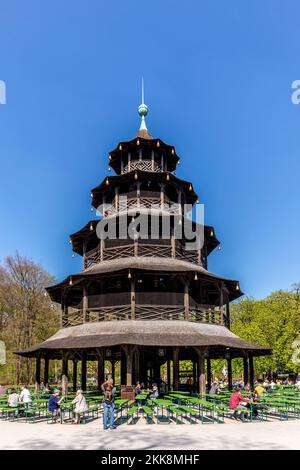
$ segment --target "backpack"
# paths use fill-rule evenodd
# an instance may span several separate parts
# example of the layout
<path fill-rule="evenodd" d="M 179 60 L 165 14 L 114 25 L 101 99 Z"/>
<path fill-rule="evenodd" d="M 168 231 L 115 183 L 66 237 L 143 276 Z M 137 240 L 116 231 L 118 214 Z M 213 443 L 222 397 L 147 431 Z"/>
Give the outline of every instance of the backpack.
<path fill-rule="evenodd" d="M 104 388 L 104 402 L 108 404 L 111 404 L 113 400 L 112 387 L 108 385 L 107 384 Z"/>

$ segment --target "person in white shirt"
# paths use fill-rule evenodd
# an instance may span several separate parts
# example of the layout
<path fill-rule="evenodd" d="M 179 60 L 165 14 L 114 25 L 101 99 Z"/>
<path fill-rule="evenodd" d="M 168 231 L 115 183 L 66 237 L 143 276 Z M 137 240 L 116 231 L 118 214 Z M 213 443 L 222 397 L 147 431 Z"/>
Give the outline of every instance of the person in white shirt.
<path fill-rule="evenodd" d="M 32 402 L 30 391 L 28 390 L 27 385 L 24 385 L 21 392 L 20 397 L 20 401 L 24 403 L 24 404 L 27 403 L 27 404 Z"/>
<path fill-rule="evenodd" d="M 78 424 L 81 412 L 87 411 L 88 408 L 87 405 L 86 399 L 82 393 L 82 390 L 77 390 L 75 399 L 72 402 L 72 404 L 75 404 L 74 415 L 75 413 L 75 419 L 73 423 L 74 424 Z"/>
<path fill-rule="evenodd" d="M 19 396 L 16 392 L 14 388 L 13 389 L 12 388 L 8 397 L 8 406 L 11 407 L 17 407 L 19 403 Z"/>

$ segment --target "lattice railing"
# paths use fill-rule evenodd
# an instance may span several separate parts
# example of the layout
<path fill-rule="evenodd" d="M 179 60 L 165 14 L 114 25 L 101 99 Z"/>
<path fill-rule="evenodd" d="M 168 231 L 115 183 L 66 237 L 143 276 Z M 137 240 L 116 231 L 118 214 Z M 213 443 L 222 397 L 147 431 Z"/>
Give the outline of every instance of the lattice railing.
<path fill-rule="evenodd" d="M 136 243 L 136 251 L 133 242 L 132 244 L 115 247 L 104 248 L 103 253 L 103 259 L 104 261 L 117 259 L 135 256 L 135 255 L 143 257 L 153 257 L 172 258 L 172 250 L 171 245 L 148 244 Z M 198 255 L 196 251 L 190 251 L 175 247 L 175 258 L 196 264 L 199 264 Z M 84 267 L 86 269 L 95 264 L 99 263 L 101 259 L 99 247 L 86 253 Z"/>
<path fill-rule="evenodd" d="M 158 198 L 145 197 L 137 198 L 124 198 L 120 197 L 118 211 L 117 209 L 115 200 L 113 200 L 110 206 L 107 205 L 104 210 L 104 214 L 106 217 L 109 216 L 114 215 L 119 212 L 125 212 L 131 210 L 147 209 L 148 210 L 152 209 L 155 210 L 162 210 L 171 214 L 178 215 L 182 213 L 182 209 L 180 204 L 176 203 L 169 202 L 165 202 L 162 204 Z"/>
<path fill-rule="evenodd" d="M 142 171 L 157 172 L 161 172 L 161 167 L 155 162 L 151 162 L 153 161 L 148 159 L 142 160 L 144 159 L 140 160 L 133 160 L 129 163 L 131 164 L 126 165 L 123 171 L 123 173 L 127 173 L 129 172 L 137 169 Z"/>
<path fill-rule="evenodd" d="M 139 320 L 185 320 L 185 309 L 183 305 L 164 305 L 142 304 L 136 304 L 133 309 L 130 304 L 126 305 L 108 306 L 87 309 L 84 320 L 84 315 L 82 310 L 71 311 L 68 315 L 63 317 L 62 327 L 75 326 L 87 322 L 96 322 L 118 320 L 128 320 L 132 319 Z M 190 308 L 187 320 L 194 322 L 199 322 L 217 324 L 226 324 L 226 319 L 222 312 L 219 308 L 202 306 L 200 307 Z"/>

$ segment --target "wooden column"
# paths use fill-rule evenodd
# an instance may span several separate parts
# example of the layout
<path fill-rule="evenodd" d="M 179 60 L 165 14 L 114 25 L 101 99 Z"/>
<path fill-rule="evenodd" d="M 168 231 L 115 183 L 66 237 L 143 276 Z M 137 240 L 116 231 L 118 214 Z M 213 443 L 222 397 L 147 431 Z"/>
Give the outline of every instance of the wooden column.
<path fill-rule="evenodd" d="M 84 323 L 88 321 L 88 296 L 87 287 L 85 283 L 83 286 L 83 303 L 82 301 L 83 309 L 83 321 Z"/>
<path fill-rule="evenodd" d="M 127 346 L 125 350 L 126 358 L 126 385 L 128 386 L 132 385 L 132 359 L 133 357 L 132 348 L 131 346 Z"/>
<path fill-rule="evenodd" d="M 77 361 L 75 358 L 73 361 L 73 391 L 74 393 L 77 389 Z"/>
<path fill-rule="evenodd" d="M 206 361 L 207 363 L 207 377 L 208 391 L 210 390 L 212 381 L 211 368 L 211 359 L 209 358 L 208 357 Z"/>
<path fill-rule="evenodd" d="M 154 162 L 155 164 L 154 159 L 154 150 L 152 150 L 151 153 L 151 168 L 153 172 L 154 170 Z"/>
<path fill-rule="evenodd" d="M 171 257 L 174 258 L 176 257 L 176 242 L 174 234 L 171 237 Z"/>
<path fill-rule="evenodd" d="M 179 347 L 174 347 L 173 350 L 173 390 L 178 391 L 179 387 Z"/>
<path fill-rule="evenodd" d="M 252 390 L 254 389 L 254 369 L 253 356 L 253 352 L 251 351 L 250 350 L 248 354 L 249 360 L 249 383 Z"/>
<path fill-rule="evenodd" d="M 232 390 L 232 358 L 230 357 L 228 357 L 227 360 L 228 379 L 228 389 L 231 390 Z"/>
<path fill-rule="evenodd" d="M 44 384 L 46 385 L 49 381 L 49 358 L 46 356 L 44 360 Z"/>
<path fill-rule="evenodd" d="M 184 314 L 185 320 L 188 320 L 189 318 L 189 281 L 185 279 L 184 282 Z"/>
<path fill-rule="evenodd" d="M 115 361 L 113 357 L 111 360 L 111 370 L 112 368 L 111 376 L 114 383 L 115 383 Z"/>
<path fill-rule="evenodd" d="M 135 318 L 135 314 L 136 296 L 136 291 L 135 280 L 135 276 L 133 272 L 131 275 L 132 276 L 131 279 L 131 319 L 134 320 Z"/>
<path fill-rule="evenodd" d="M 170 359 L 168 356 L 167 361 L 167 391 L 169 392 L 171 389 L 171 370 L 170 363 Z"/>
<path fill-rule="evenodd" d="M 141 380 L 140 373 L 140 350 L 141 349 L 137 348 L 134 355 L 134 362 L 135 360 L 134 368 L 134 379 L 135 383 Z"/>
<path fill-rule="evenodd" d="M 82 362 L 81 373 L 81 387 L 83 391 L 86 391 L 87 385 L 87 355 L 85 351 L 82 355 L 82 359 L 81 364 Z"/>
<path fill-rule="evenodd" d="M 127 171 L 130 172 L 131 170 L 131 154 L 132 153 L 128 152 L 128 160 Z"/>
<path fill-rule="evenodd" d="M 224 300 L 223 283 L 221 283 L 219 289 L 219 306 L 220 322 L 223 326 L 224 322 L 224 309 L 223 311 Z"/>
<path fill-rule="evenodd" d="M 201 397 L 205 397 L 206 390 L 205 369 L 205 350 L 201 348 L 197 348 L 198 360 L 197 362 L 198 378 L 199 393 Z"/>
<path fill-rule="evenodd" d="M 248 384 L 249 382 L 249 373 L 248 362 L 247 353 L 245 353 L 243 359 L 243 377 L 244 385 Z"/>
<path fill-rule="evenodd" d="M 105 244 L 105 240 L 101 239 L 100 240 L 100 261 L 103 261 L 104 255 Z"/>
<path fill-rule="evenodd" d="M 161 187 L 160 194 L 160 204 L 162 210 L 164 207 L 164 187 L 165 187 L 163 183 L 161 183 L 160 186 Z"/>
<path fill-rule="evenodd" d="M 229 330 L 230 328 L 230 312 L 229 301 L 227 301 L 226 304 L 226 325 Z"/>
<path fill-rule="evenodd" d="M 62 395 L 67 395 L 68 391 L 68 356 L 66 352 L 63 352 L 62 355 Z"/>
<path fill-rule="evenodd" d="M 41 378 L 41 357 L 39 353 L 36 358 L 36 366 L 35 387 L 35 391 L 38 392 L 39 392 L 40 388 Z"/>
<path fill-rule="evenodd" d="M 105 375 L 105 369 L 104 352 L 103 352 L 99 354 L 97 362 L 97 386 L 98 390 L 101 390 L 101 387 L 105 380 L 104 373 Z"/>
<path fill-rule="evenodd" d="M 86 267 L 86 250 L 87 252 L 86 247 L 86 242 L 84 239 L 82 247 L 83 255 L 83 271 Z"/>

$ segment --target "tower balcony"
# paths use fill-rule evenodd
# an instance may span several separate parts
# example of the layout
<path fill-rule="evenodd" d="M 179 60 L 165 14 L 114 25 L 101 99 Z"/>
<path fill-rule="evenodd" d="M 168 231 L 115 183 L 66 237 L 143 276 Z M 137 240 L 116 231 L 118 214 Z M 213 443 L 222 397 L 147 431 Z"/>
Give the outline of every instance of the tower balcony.
<path fill-rule="evenodd" d="M 74 326 L 89 322 L 94 322 L 122 320 L 150 320 L 154 321 L 161 320 L 172 320 L 198 322 L 228 326 L 227 318 L 227 314 L 224 307 L 217 307 L 209 305 L 198 305 L 187 309 L 183 304 L 173 305 L 137 304 L 133 305 L 131 304 L 103 306 L 94 308 L 80 309 L 70 309 L 67 315 L 63 315 L 62 320 L 62 327 Z"/>
<path fill-rule="evenodd" d="M 174 239 L 164 241 L 168 243 L 155 243 L 152 239 L 151 243 L 146 243 L 138 240 L 132 241 L 134 240 L 127 241 L 117 240 L 117 244 L 114 246 L 106 246 L 105 241 L 101 241 L 99 245 L 96 248 L 85 253 L 84 258 L 84 269 L 90 268 L 90 267 L 103 261 L 107 261 L 112 260 L 129 257 L 157 257 L 178 259 L 202 266 L 206 269 L 206 258 L 202 255 L 201 250 L 185 250 L 181 243 Z"/>
<path fill-rule="evenodd" d="M 148 210 L 159 211 L 168 213 L 170 215 L 178 215 L 182 214 L 182 208 L 181 204 L 173 202 L 166 198 L 163 201 L 156 197 L 142 197 L 124 198 L 114 198 L 111 205 L 104 207 L 103 214 L 105 217 L 114 216 L 120 213 L 134 211 L 132 212 L 140 211 L 144 209 Z"/>

